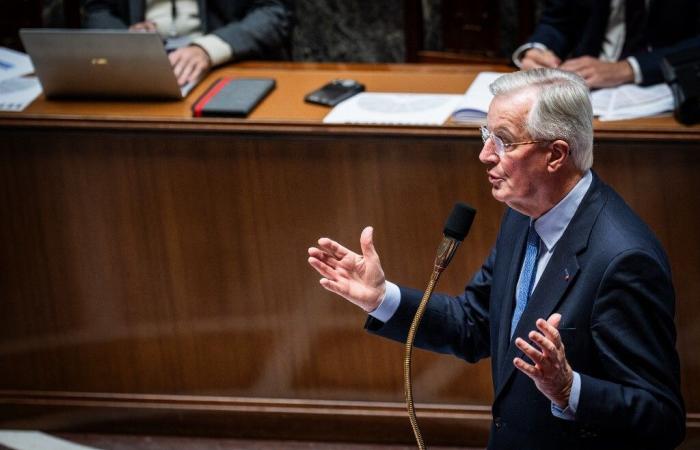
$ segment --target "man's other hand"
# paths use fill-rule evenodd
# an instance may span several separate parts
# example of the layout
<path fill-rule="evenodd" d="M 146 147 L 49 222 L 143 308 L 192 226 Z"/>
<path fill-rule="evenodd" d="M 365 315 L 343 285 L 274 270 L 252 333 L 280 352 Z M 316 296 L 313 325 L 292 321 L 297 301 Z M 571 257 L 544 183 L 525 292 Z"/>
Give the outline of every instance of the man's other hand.
<path fill-rule="evenodd" d="M 529 364 L 521 358 L 515 358 L 513 362 L 516 367 L 531 378 L 539 390 L 556 405 L 562 409 L 567 408 L 573 381 L 573 372 L 566 358 L 564 345 L 561 339 L 558 329 L 561 319 L 561 315 L 557 313 L 550 316 L 547 321 L 541 318 L 537 320 L 536 325 L 539 331 L 531 331 L 528 336 L 535 346 L 517 337 L 515 342 L 518 348 L 524 352 L 534 364 Z"/>

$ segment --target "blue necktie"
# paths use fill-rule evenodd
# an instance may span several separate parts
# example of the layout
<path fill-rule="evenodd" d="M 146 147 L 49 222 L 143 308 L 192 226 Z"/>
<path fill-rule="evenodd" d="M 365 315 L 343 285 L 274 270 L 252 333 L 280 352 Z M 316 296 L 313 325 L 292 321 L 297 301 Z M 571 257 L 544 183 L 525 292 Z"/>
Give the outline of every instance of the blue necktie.
<path fill-rule="evenodd" d="M 539 249 L 539 245 L 540 239 L 532 223 L 529 228 L 524 259 L 521 271 L 521 279 L 517 289 L 515 310 L 512 318 L 510 335 L 512 337 L 521 316 L 527 304 L 535 278 Z"/>

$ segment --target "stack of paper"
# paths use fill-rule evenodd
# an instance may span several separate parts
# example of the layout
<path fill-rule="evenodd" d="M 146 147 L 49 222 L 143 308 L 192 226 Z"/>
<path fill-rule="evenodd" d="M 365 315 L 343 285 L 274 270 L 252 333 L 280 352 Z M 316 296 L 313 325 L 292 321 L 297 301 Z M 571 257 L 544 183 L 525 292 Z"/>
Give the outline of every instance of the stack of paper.
<path fill-rule="evenodd" d="M 329 114 L 324 118 L 323 122 L 333 124 L 375 124 L 398 125 L 431 125 L 438 126 L 443 124 L 455 109 L 462 96 L 458 95 L 438 94 L 386 93 L 360 93 L 342 102 L 333 108 Z"/>
<path fill-rule="evenodd" d="M 674 106 L 673 93 L 667 84 L 661 84 L 645 87 L 630 84 L 626 84 L 613 88 L 602 89 L 592 92 L 591 97 L 594 115 L 598 116 L 601 121 L 621 120 L 652 116 L 673 110 Z"/>
<path fill-rule="evenodd" d="M 453 120 L 458 122 L 479 123 L 484 122 L 492 97 L 488 86 L 503 73 L 492 72 L 480 72 L 463 95 L 396 93 L 361 93 L 352 97 L 336 106 L 324 119 L 324 123 L 416 125 L 441 125 L 451 116 Z"/>
<path fill-rule="evenodd" d="M 18 450 L 99 450 L 99 449 L 78 444 L 63 439 L 57 438 L 45 433 L 37 431 L 11 430 L 0 430 L 0 442 L 3 448 L 7 447 Z"/>
<path fill-rule="evenodd" d="M 41 93 L 41 86 L 36 77 L 24 77 L 22 76 L 31 73 L 35 70 L 28 55 L 4 47 L 0 47 L 0 111 L 21 111 Z"/>
<path fill-rule="evenodd" d="M 487 115 L 488 109 L 493 96 L 490 91 L 489 85 L 503 74 L 495 72 L 480 72 L 466 91 L 453 114 L 452 119 L 457 122 L 466 122 L 471 123 L 484 121 Z"/>

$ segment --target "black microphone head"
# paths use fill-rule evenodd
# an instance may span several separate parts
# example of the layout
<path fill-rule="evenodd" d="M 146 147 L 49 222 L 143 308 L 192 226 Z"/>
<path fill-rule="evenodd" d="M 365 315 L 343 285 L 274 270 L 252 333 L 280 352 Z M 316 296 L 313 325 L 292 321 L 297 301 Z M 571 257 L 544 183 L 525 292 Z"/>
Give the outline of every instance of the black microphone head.
<path fill-rule="evenodd" d="M 459 202 L 455 204 L 453 209 L 445 224 L 444 231 L 443 230 L 444 235 L 461 242 L 468 233 L 474 219 L 477 210 L 464 203 Z"/>

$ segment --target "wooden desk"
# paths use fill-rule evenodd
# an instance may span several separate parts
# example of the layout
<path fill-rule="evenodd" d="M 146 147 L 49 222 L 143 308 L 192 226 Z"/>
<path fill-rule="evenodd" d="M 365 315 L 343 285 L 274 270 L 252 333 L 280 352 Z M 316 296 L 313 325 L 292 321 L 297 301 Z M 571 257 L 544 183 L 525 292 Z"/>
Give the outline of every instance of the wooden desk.
<path fill-rule="evenodd" d="M 426 284 L 443 221 L 456 200 L 466 200 L 479 210 L 473 230 L 441 282 L 440 289 L 457 293 L 486 255 L 496 233 L 503 207 L 493 200 L 478 154 L 482 145 L 476 128 L 450 125 L 439 127 L 330 126 L 320 123 L 328 109 L 303 103 L 303 95 L 333 78 L 352 77 L 366 84 L 369 91 L 464 92 L 477 70 L 494 70 L 490 67 L 249 63 L 217 70 L 185 102 L 77 102 L 36 100 L 24 113 L 0 115 L 0 243 L 0 426 L 80 431 L 140 431 L 258 437 L 412 442 L 402 394 L 402 346 L 366 335 L 361 329 L 365 314 L 320 288 L 316 273 L 306 265 L 306 250 L 319 236 L 330 235 L 357 249 L 362 226 L 374 224 L 376 243 L 390 279 L 422 288 Z M 670 255 L 675 277 L 683 387 L 691 427 L 700 427 L 700 393 L 692 386 L 700 371 L 697 293 L 700 289 L 700 180 L 700 127 L 682 127 L 670 117 L 596 124 L 596 171 L 622 194 L 658 234 Z M 417 351 L 414 372 L 419 419 L 428 444 L 484 445 L 490 422 L 491 382 L 488 361 L 472 366 L 451 358 Z M 189 106 L 216 77 L 223 75 L 276 77 L 277 88 L 249 119 L 194 119 Z"/>

